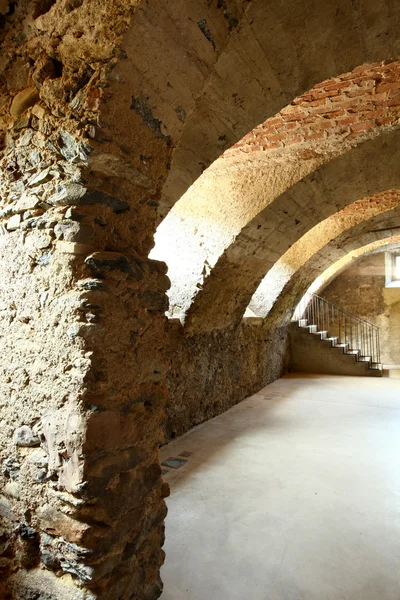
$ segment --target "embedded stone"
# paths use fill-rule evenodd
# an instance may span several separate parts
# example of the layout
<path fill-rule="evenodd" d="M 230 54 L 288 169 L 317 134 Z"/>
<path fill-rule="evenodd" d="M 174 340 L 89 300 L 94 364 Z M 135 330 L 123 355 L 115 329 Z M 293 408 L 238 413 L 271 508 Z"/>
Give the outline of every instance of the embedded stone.
<path fill-rule="evenodd" d="M 18 229 L 20 225 L 22 219 L 20 214 L 15 214 L 9 219 L 8 220 L 6 224 L 6 227 L 8 231 L 13 231 Z"/>
<path fill-rule="evenodd" d="M 58 222 L 54 229 L 55 234 L 58 239 L 63 239 L 66 241 L 81 243 L 86 243 L 90 242 L 93 237 L 94 232 L 92 226 L 87 224 L 81 224 L 75 221 L 69 220 L 66 220 Z"/>
<path fill-rule="evenodd" d="M 48 504 L 46 504 L 40 508 L 37 513 L 39 519 L 40 527 L 47 532 L 53 535 L 59 536 L 70 542 L 78 543 L 81 542 L 86 532 L 90 531 L 90 526 L 87 524 L 74 519 L 59 511 Z"/>
<path fill-rule="evenodd" d="M 44 566 L 48 569 L 53 570 L 58 570 L 60 567 L 60 562 L 59 560 L 53 553 L 46 549 L 43 549 L 40 553 L 40 560 Z"/>
<path fill-rule="evenodd" d="M 51 196 L 47 201 L 52 205 L 60 206 L 75 205 L 94 205 L 98 204 L 110 207 L 114 212 L 118 214 L 130 209 L 130 206 L 128 202 L 119 199 L 105 192 L 97 190 L 88 190 L 80 184 L 72 183 L 70 184 L 59 184 L 56 188 L 56 193 Z"/>
<path fill-rule="evenodd" d="M 10 113 L 13 117 L 17 118 L 21 116 L 28 108 L 34 105 L 39 98 L 39 91 L 35 88 L 31 87 L 23 90 L 18 93 L 13 99 L 10 109 Z"/>
<path fill-rule="evenodd" d="M 38 483 L 42 483 L 48 479 L 49 475 L 50 475 L 46 469 L 41 469 L 36 473 L 35 477 L 35 481 Z"/>
<path fill-rule="evenodd" d="M 47 168 L 42 171 L 34 176 L 30 179 L 29 180 L 27 185 L 30 187 L 34 187 L 48 182 L 49 181 L 54 178 L 54 173 L 49 169 L 51 168 Z"/>
<path fill-rule="evenodd" d="M 20 496 L 20 489 L 18 483 L 14 481 L 13 481 L 6 483 L 4 490 L 6 494 L 14 498 L 14 499 L 19 500 Z"/>
<path fill-rule="evenodd" d="M 107 291 L 107 287 L 103 280 L 97 279 L 84 279 L 86 280 L 82 280 L 78 283 L 78 287 L 82 289 L 97 291 Z"/>
<path fill-rule="evenodd" d="M 56 246 L 57 250 L 63 253 L 70 254 L 77 254 L 75 255 L 84 254 L 88 254 L 93 251 L 93 246 L 71 242 L 63 241 L 57 241 Z"/>
<path fill-rule="evenodd" d="M 24 192 L 15 205 L 15 211 L 20 212 L 34 209 L 39 205 L 39 200 L 37 196 Z"/>
<path fill-rule="evenodd" d="M 31 454 L 30 459 L 29 459 L 31 463 L 35 465 L 36 467 L 41 468 L 47 467 L 48 463 L 48 457 L 47 453 L 43 450 L 36 450 Z"/>
<path fill-rule="evenodd" d="M 28 233 L 25 242 L 26 248 L 37 249 L 43 249 L 47 248 L 51 245 L 52 241 L 52 237 L 48 234 L 41 231 L 34 231 Z"/>
<path fill-rule="evenodd" d="M 71 134 L 64 130 L 61 130 L 60 133 L 61 146 L 60 150 L 65 159 L 70 162 L 86 161 L 88 157 L 92 150 L 91 146 L 87 142 L 81 141 L 77 141 Z"/>
<path fill-rule="evenodd" d="M 50 252 L 46 252 L 36 259 L 36 264 L 43 266 L 47 266 L 50 262 L 51 261 L 52 253 Z"/>
<path fill-rule="evenodd" d="M 13 521 L 17 520 L 12 510 L 11 504 L 9 500 L 4 495 L 0 495 L 0 516 L 4 518 Z"/>
<path fill-rule="evenodd" d="M 14 130 L 20 130 L 29 127 L 30 123 L 30 118 L 29 116 L 18 119 L 14 124 Z"/>
<path fill-rule="evenodd" d="M 35 104 L 32 109 L 32 114 L 38 118 L 39 120 L 43 119 L 46 113 L 45 109 L 41 106 L 39 104 Z"/>
<path fill-rule="evenodd" d="M 33 130 L 29 130 L 25 132 L 20 139 L 18 145 L 21 146 L 28 146 L 31 141 L 33 134 Z"/>
<path fill-rule="evenodd" d="M 130 262 L 126 256 L 117 252 L 96 252 L 88 256 L 85 261 L 88 266 L 95 272 L 99 274 L 104 274 L 106 270 L 118 270 L 122 272 L 127 273 L 131 276 L 139 280 L 143 279 L 143 273 L 138 264 Z"/>
<path fill-rule="evenodd" d="M 14 444 L 18 446 L 25 447 L 31 447 L 40 445 L 40 439 L 33 431 L 29 426 L 25 425 L 18 428 L 14 431 L 13 438 Z"/>
<path fill-rule="evenodd" d="M 85 421 L 83 416 L 74 405 L 68 404 L 58 410 L 42 417 L 41 422 L 49 457 L 49 472 L 58 472 L 60 490 L 63 487 L 66 491 L 74 493 L 78 489 L 82 482 L 83 475 L 81 465 L 81 446 L 83 434 L 85 427 Z M 61 460 L 59 448 L 64 446 L 63 460 Z"/>
<path fill-rule="evenodd" d="M 19 462 L 16 457 L 9 457 L 3 461 L 2 468 L 2 472 L 4 476 L 9 478 L 13 480 L 17 479 L 19 475 L 21 466 Z"/>
<path fill-rule="evenodd" d="M 32 528 L 25 524 L 21 524 L 18 529 L 18 532 L 22 540 L 35 540 L 38 536 L 38 534 L 36 530 Z"/>
<path fill-rule="evenodd" d="M 150 310 L 164 312 L 168 310 L 169 303 L 168 298 L 164 293 L 154 292 L 156 291 L 147 290 L 149 291 L 144 292 L 141 298 L 141 305 Z"/>

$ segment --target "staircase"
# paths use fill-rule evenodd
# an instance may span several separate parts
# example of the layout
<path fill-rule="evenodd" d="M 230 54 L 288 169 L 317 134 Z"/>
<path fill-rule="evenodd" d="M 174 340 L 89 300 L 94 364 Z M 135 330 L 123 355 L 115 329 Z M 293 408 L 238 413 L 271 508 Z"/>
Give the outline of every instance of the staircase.
<path fill-rule="evenodd" d="M 315 373 L 357 375 L 382 377 L 382 366 L 380 359 L 379 328 L 339 308 L 320 296 L 308 294 L 302 300 L 296 309 L 290 329 L 292 370 Z"/>

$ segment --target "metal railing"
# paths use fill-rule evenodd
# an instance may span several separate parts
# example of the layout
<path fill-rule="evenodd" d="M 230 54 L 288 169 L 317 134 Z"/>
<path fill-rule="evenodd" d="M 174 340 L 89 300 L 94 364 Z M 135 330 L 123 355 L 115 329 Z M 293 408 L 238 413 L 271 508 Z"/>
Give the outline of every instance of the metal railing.
<path fill-rule="evenodd" d="M 360 359 L 369 357 L 372 363 L 380 363 L 380 349 L 379 328 L 376 326 L 350 313 L 339 308 L 332 303 L 317 295 L 307 293 L 296 308 L 294 315 L 292 320 L 296 320 L 307 319 L 308 325 L 315 325 L 318 331 L 328 331 L 328 338 L 337 338 L 334 345 L 348 345 L 345 351 L 349 352 L 353 351 Z"/>

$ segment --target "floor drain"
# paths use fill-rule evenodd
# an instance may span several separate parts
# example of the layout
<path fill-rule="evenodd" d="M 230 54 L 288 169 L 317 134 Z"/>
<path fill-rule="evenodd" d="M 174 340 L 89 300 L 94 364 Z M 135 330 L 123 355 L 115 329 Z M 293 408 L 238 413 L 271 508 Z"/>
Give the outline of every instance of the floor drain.
<path fill-rule="evenodd" d="M 181 458 L 174 457 L 170 457 L 162 462 L 162 466 L 174 469 L 178 469 L 187 463 L 188 461 Z"/>
<path fill-rule="evenodd" d="M 279 393 L 275 392 L 270 392 L 270 393 L 263 395 L 264 399 L 274 399 L 280 397 Z"/>

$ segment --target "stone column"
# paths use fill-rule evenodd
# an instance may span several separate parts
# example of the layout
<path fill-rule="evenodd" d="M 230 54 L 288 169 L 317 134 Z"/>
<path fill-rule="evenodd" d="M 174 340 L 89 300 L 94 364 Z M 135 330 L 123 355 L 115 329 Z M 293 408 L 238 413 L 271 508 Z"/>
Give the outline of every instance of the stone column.
<path fill-rule="evenodd" d="M 22 598 L 34 589 L 49 598 L 71 598 L 71 580 L 94 593 L 73 591 L 75 598 L 157 598 L 161 590 L 158 571 L 162 560 L 163 522 L 166 512 L 162 498 L 168 493 L 163 485 L 158 457 L 165 396 L 163 356 L 167 281 L 165 264 L 149 260 L 133 248 L 121 253 L 127 242 L 123 235 L 127 226 L 134 227 L 130 203 L 94 186 L 84 166 L 94 147 L 61 129 L 46 137 L 39 129 L 27 126 L 16 134 L 2 162 L 2 197 L 8 199 L 1 212 L 0 266 L 1 346 L 1 433 L 2 485 L 0 512 L 4 520 L 1 569 L 9 570 L 11 597 Z"/>
<path fill-rule="evenodd" d="M 169 140 L 150 127 L 133 110 L 134 130 L 128 129 L 130 143 L 114 135 L 111 114 L 118 106 L 118 90 L 107 86 L 103 56 L 96 71 L 91 62 L 91 80 L 65 62 L 62 77 L 58 77 L 57 59 L 44 56 L 36 39 L 20 52 L 18 68 L 14 73 L 15 49 L 10 50 L 3 77 L 9 76 L 9 87 L 0 91 L 0 518 L 0 596 L 6 599 L 83 600 L 153 600 L 161 594 L 159 570 L 164 558 L 162 548 L 168 487 L 162 481 L 158 453 L 164 416 L 166 366 L 164 361 L 166 293 L 169 284 L 165 264 L 147 259 L 154 233 L 158 199 L 169 152 Z M 155 156 L 147 170 L 140 161 L 145 148 Z M 90 29 L 90 4 L 87 23 L 82 19 L 82 30 Z M 54 37 L 40 37 L 51 49 Z M 20 32 L 29 31 L 20 22 Z"/>

